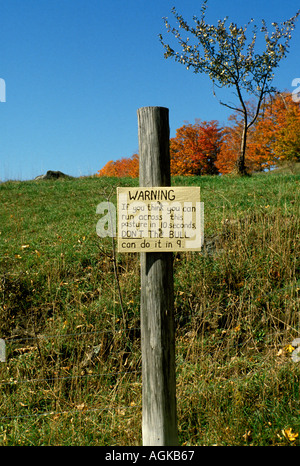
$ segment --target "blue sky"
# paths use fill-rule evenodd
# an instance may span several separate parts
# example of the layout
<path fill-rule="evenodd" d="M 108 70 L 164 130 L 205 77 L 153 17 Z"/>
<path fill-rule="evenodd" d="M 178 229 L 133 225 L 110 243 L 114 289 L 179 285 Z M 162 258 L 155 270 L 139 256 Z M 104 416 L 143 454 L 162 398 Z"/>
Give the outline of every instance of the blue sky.
<path fill-rule="evenodd" d="M 171 138 L 185 121 L 194 122 L 195 118 L 203 120 L 217 120 L 224 125 L 231 112 L 219 104 L 213 95 L 211 82 L 206 75 L 197 75 L 174 61 L 163 59 L 163 49 L 158 38 L 159 32 L 168 37 L 162 18 L 167 15 L 171 20 L 172 5 L 187 19 L 200 12 L 201 1 L 197 0 L 0 0 L 0 41 L 1 45 L 0 64 L 0 77 L 6 82 L 6 102 L 0 102 L 0 180 L 15 179 L 30 179 L 49 170 L 59 170 L 74 176 L 94 174 L 109 161 L 129 156 L 138 151 L 137 120 L 136 109 L 145 106 L 164 106 L 170 109 Z M 207 20 L 213 23 L 229 15 L 229 20 L 244 25 L 252 16 L 258 25 L 263 17 L 268 23 L 285 21 L 299 9 L 299 0 L 247 0 L 208 0 Z M 300 21 L 292 37 L 290 52 L 276 73 L 274 83 L 279 89 L 292 91 L 292 80 L 300 76 L 299 44 L 300 40 Z"/>

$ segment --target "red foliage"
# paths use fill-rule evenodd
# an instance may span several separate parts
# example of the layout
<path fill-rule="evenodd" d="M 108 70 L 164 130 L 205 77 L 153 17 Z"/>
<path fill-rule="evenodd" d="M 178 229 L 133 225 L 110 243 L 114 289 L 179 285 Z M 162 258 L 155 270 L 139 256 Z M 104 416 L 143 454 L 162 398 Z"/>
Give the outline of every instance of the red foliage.
<path fill-rule="evenodd" d="M 263 153 L 269 155 L 265 165 L 275 165 L 284 161 L 295 161 L 300 160 L 300 108 L 299 104 L 293 101 L 290 93 L 286 93 L 277 94 L 268 100 L 265 104 L 263 109 L 263 113 L 258 122 L 255 129 L 255 137 L 250 146 L 250 157 L 256 156 L 261 157 Z"/>
<path fill-rule="evenodd" d="M 292 101 L 291 94 L 287 93 L 281 93 L 271 97 L 263 104 L 260 115 L 255 125 L 249 129 L 246 152 L 246 167 L 248 172 L 259 171 L 274 166 L 283 161 L 291 160 L 295 161 L 300 159 L 300 105 Z M 237 111 L 228 118 L 234 123 L 231 126 L 224 128 L 224 136 L 219 155 L 216 163 L 217 169 L 223 174 L 232 172 L 239 152 L 242 130 L 242 121 Z"/>
<path fill-rule="evenodd" d="M 102 169 L 98 171 L 96 175 L 98 176 L 121 177 L 128 177 L 137 178 L 139 175 L 139 158 L 138 154 L 133 154 L 133 156 L 129 158 L 122 158 L 116 161 L 109 161 Z"/>
<path fill-rule="evenodd" d="M 176 137 L 170 139 L 170 151 L 171 175 L 188 175 L 225 174 L 233 171 L 240 150 L 243 121 L 238 110 L 228 118 L 232 125 L 220 129 L 218 122 L 214 120 L 209 122 L 197 120 L 193 125 L 188 123 L 176 130 Z M 259 171 L 276 165 L 282 161 L 295 161 L 300 160 L 300 107 L 298 103 L 293 102 L 290 93 L 281 93 L 271 97 L 262 105 L 261 112 L 256 122 L 248 131 L 246 154 L 246 168 L 248 172 Z M 139 174 L 139 158 L 138 153 L 129 158 L 122 158 L 116 161 L 110 161 L 102 169 L 98 171 L 97 176 L 108 176 L 137 178 Z M 251 102 L 247 102 L 248 107 L 251 112 Z"/>
<path fill-rule="evenodd" d="M 193 175 L 214 174 L 218 173 L 215 163 L 220 148 L 220 144 L 222 137 L 222 132 L 218 125 L 218 121 L 205 122 L 201 122 L 197 119 L 195 125 L 189 124 L 183 126 L 176 131 L 176 137 L 170 140 L 170 148 L 171 170 L 171 175 Z"/>

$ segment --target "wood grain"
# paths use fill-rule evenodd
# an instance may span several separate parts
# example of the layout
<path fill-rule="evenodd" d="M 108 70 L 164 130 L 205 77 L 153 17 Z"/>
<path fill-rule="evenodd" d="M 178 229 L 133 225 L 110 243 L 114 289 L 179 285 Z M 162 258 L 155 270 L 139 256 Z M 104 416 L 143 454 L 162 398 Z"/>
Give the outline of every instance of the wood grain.
<path fill-rule="evenodd" d="M 142 359 L 143 405 L 142 425 L 143 445 L 148 446 L 178 446 L 176 400 L 174 309 L 173 270 L 173 252 L 151 252 L 140 254 L 141 260 L 141 325 Z M 139 155 L 140 159 L 140 186 L 148 187 L 159 186 L 170 186 L 169 128 L 168 109 L 160 107 L 145 107 L 138 110 Z"/>

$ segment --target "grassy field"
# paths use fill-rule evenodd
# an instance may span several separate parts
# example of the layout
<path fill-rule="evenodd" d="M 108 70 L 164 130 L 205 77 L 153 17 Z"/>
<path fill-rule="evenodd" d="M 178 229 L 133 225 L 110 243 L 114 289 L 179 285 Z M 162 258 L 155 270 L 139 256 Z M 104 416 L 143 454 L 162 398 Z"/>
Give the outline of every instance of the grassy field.
<path fill-rule="evenodd" d="M 8 182 L 0 184 L 0 338 L 6 339 L 7 361 L 0 363 L 0 445 L 141 445 L 141 363 L 139 318 L 140 283 L 138 254 L 118 254 L 116 259 L 124 309 L 129 326 L 125 329 L 114 270 L 111 238 L 100 239 L 96 234 L 96 207 L 110 192 L 116 201 L 116 186 L 138 186 L 138 180 L 91 177 L 71 180 Z M 174 260 L 178 424 L 180 445 L 300 445 L 300 414 L 299 391 L 300 362 L 293 362 L 291 342 L 300 336 L 299 298 L 300 294 L 300 174 L 268 173 L 245 178 L 223 177 L 177 177 L 172 180 L 174 186 L 200 186 L 205 210 L 205 245 L 201 253 L 175 253 Z"/>

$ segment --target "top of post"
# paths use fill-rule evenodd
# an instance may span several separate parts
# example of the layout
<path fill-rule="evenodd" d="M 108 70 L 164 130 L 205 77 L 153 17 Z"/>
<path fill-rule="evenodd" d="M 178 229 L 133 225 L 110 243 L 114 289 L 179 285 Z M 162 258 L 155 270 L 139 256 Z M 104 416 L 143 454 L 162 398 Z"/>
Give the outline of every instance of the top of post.
<path fill-rule="evenodd" d="M 169 131 L 169 109 L 164 107 L 143 107 L 137 110 L 138 121 L 139 155 L 139 172 L 140 186 L 148 187 L 151 186 L 170 186 L 171 179 L 170 174 Z"/>
<path fill-rule="evenodd" d="M 168 111 L 170 110 L 166 107 L 160 106 L 143 106 L 145 107 L 141 107 L 136 111 L 139 112 L 140 110 L 147 109 L 164 109 Z"/>

